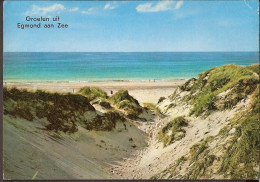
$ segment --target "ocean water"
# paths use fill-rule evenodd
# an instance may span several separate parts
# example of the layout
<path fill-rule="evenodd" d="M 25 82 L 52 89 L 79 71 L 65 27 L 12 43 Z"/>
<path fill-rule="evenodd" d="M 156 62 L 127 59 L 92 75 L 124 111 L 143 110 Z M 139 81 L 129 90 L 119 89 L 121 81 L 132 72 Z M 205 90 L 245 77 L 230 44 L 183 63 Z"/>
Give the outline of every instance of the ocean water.
<path fill-rule="evenodd" d="M 3 72 L 4 81 L 91 81 L 126 80 L 134 80 L 138 81 L 143 80 L 154 80 L 187 79 L 193 77 L 195 77 L 202 72 L 213 67 L 228 64 L 235 64 L 244 66 L 259 63 L 259 52 L 187 52 L 183 53 L 167 52 L 150 52 L 128 53 L 102 53 L 98 52 L 76 53 L 53 53 L 48 52 L 40 53 L 9 53 L 4 53 Z"/>

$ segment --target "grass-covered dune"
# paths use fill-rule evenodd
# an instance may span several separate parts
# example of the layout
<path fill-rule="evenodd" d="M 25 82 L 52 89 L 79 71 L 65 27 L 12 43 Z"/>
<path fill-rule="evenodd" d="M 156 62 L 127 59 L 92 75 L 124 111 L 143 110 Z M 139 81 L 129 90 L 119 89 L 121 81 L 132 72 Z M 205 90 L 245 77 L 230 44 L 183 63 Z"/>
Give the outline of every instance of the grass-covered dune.
<path fill-rule="evenodd" d="M 158 140 L 164 143 L 164 146 L 171 146 L 175 141 L 179 140 L 188 143 L 188 139 L 184 138 L 187 133 L 198 130 L 195 134 L 190 136 L 191 142 L 195 139 L 201 131 L 203 137 L 196 143 L 191 145 L 187 153 L 181 156 L 163 171 L 152 177 L 154 179 L 210 179 L 214 178 L 219 179 L 258 179 L 259 173 L 259 156 L 260 150 L 259 127 L 259 65 L 254 65 L 243 67 L 235 65 L 223 65 L 225 66 L 216 67 L 199 74 L 197 79 L 193 78 L 189 80 L 177 89 L 169 98 L 161 101 L 167 103 L 165 111 L 166 114 L 174 113 L 174 109 L 188 108 L 181 111 L 187 113 L 185 116 L 178 117 L 172 120 L 162 127 L 158 134 Z M 210 129 L 211 123 L 214 127 L 217 123 L 220 128 Z M 231 118 L 226 118 L 225 114 L 232 116 Z M 190 125 L 190 129 L 184 128 Z M 213 135 L 214 131 L 220 131 Z M 190 119 L 187 123 L 186 117 Z M 160 103 L 162 108 L 164 103 Z M 194 126 L 196 130 L 191 130 Z M 199 128 L 204 126 L 204 130 Z"/>
<path fill-rule="evenodd" d="M 107 96 L 107 93 L 100 89 L 99 88 L 83 87 L 77 93 L 87 98 L 89 102 L 93 103 L 94 104 L 98 103 L 98 104 L 106 109 L 111 109 L 109 110 L 118 109 L 124 112 L 127 117 L 131 119 L 138 119 L 138 117 L 144 110 L 144 108 L 140 105 L 138 101 L 130 95 L 129 94 L 127 90 L 120 90 L 111 96 Z"/>
<path fill-rule="evenodd" d="M 119 90 L 118 92 L 113 95 L 109 98 L 109 101 L 119 109 L 120 109 L 126 112 L 126 113 L 129 118 L 133 118 L 134 119 L 139 117 L 137 116 L 143 112 L 143 108 L 142 108 L 137 100 L 130 95 L 129 94 L 127 90 Z"/>
<path fill-rule="evenodd" d="M 185 136 L 186 132 L 183 128 L 184 127 L 188 126 L 188 121 L 182 116 L 180 116 L 169 122 L 162 128 L 158 134 L 158 139 L 163 142 L 164 146 L 166 146 L 170 144 L 174 141 L 177 141 L 181 139 Z"/>
<path fill-rule="evenodd" d="M 137 119 L 144 109 L 140 105 L 137 100 L 130 96 L 126 90 L 120 90 L 109 98 L 106 93 L 99 88 L 83 87 L 75 94 L 65 93 L 67 94 L 57 93 L 52 93 L 40 90 L 32 91 L 27 91 L 26 89 L 8 88 L 4 88 L 3 92 L 4 96 L 4 114 L 10 115 L 14 117 L 19 117 L 31 121 L 38 119 L 45 119 L 49 122 L 46 126 L 46 130 L 68 132 L 73 133 L 77 131 L 78 125 L 80 125 L 89 130 L 104 130 L 108 131 L 114 129 L 117 122 L 124 122 L 126 117 L 133 119 Z M 99 114 L 92 105 L 97 103 L 107 111 L 103 114 Z"/>
<path fill-rule="evenodd" d="M 3 92 L 4 98 L 4 114 L 10 115 L 14 117 L 19 117 L 31 121 L 35 119 L 47 119 L 48 123 L 46 126 L 46 130 L 68 132 L 72 133 L 77 131 L 78 125 L 80 125 L 87 129 L 92 130 L 111 130 L 115 128 L 116 122 L 121 121 L 125 121 L 125 119 L 122 115 L 115 111 L 108 112 L 103 115 L 98 115 L 95 109 L 89 102 L 95 97 L 95 93 L 93 94 L 88 94 L 92 97 L 87 97 L 77 94 L 69 94 L 51 93 L 39 90 L 32 92 L 25 90 L 21 90 L 14 88 L 8 89 L 4 88 Z"/>
<path fill-rule="evenodd" d="M 221 110 L 230 109 L 243 99 L 244 99 L 249 95 L 253 93 L 259 83 L 259 65 L 252 65 L 245 67 L 234 65 L 225 65 L 220 67 L 216 67 L 199 74 L 197 79 L 193 78 L 189 80 L 183 85 L 179 87 L 171 97 L 172 101 L 178 96 L 177 92 L 188 91 L 189 95 L 184 98 L 182 98 L 194 107 L 189 114 L 197 116 L 204 115 L 208 115 L 215 110 Z"/>
<path fill-rule="evenodd" d="M 127 157 L 133 152 L 146 146 L 146 134 L 135 126 L 132 122 L 128 122 L 124 113 L 113 107 L 105 93 L 100 89 L 85 87 L 80 92 L 75 94 L 65 93 L 52 93 L 40 90 L 30 91 L 24 89 L 10 88 L 3 88 L 4 99 L 3 104 L 4 111 L 3 122 L 3 137 L 4 179 L 41 179 L 45 180 L 56 179 L 62 180 L 69 179 L 119 179 L 121 176 L 109 170 L 110 166 L 115 164 L 115 162 Z"/>
<path fill-rule="evenodd" d="M 108 98 L 107 93 L 102 90 L 98 88 L 92 87 L 84 87 L 82 88 L 76 93 L 79 94 L 85 97 L 90 101 L 92 101 L 99 98 L 100 99 L 104 99 Z"/>

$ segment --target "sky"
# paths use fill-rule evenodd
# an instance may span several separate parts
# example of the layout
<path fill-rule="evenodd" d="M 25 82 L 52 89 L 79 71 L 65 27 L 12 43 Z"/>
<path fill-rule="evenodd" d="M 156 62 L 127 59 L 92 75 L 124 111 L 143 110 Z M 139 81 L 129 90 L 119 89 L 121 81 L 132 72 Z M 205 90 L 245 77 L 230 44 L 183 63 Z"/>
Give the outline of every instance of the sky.
<path fill-rule="evenodd" d="M 162 51 L 171 52 L 188 52 L 227 51 L 259 51 L 259 5 L 258 1 L 198 1 L 172 1 L 165 0 L 161 1 L 51 1 L 4 1 L 4 52 L 158 52 Z M 38 24 L 39 22 L 26 21 L 27 16 L 34 18 L 42 17 L 47 18 L 51 18 L 57 16 L 61 17 L 59 23 L 68 24 L 68 28 L 56 28 L 57 22 L 41 22 L 42 26 L 46 23 L 55 25 L 55 28 L 29 28 L 23 29 L 17 28 L 17 23 L 26 24 Z"/>

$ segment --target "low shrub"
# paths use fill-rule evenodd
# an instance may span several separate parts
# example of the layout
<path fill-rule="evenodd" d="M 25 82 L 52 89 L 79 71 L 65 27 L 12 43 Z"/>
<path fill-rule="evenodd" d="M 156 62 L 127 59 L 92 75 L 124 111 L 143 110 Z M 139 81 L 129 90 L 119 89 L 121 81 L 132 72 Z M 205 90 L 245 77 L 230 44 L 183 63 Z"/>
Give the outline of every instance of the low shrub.
<path fill-rule="evenodd" d="M 34 117 L 29 106 L 26 102 L 22 101 L 17 102 L 14 106 L 14 110 L 11 112 L 14 116 L 18 116 L 25 119 L 29 121 L 33 121 Z"/>
<path fill-rule="evenodd" d="M 115 128 L 117 122 L 124 122 L 126 119 L 119 113 L 115 111 L 111 111 L 104 114 L 103 116 L 99 115 L 92 120 L 94 121 L 91 121 L 85 122 L 85 128 L 89 130 L 109 131 Z"/>
<path fill-rule="evenodd" d="M 132 118 L 138 118 L 138 115 L 142 113 L 143 112 L 143 108 L 140 105 L 138 101 L 131 96 L 129 94 L 127 90 L 120 90 L 111 97 L 110 96 L 109 101 L 119 109 L 121 109 L 125 111 L 128 117 Z"/>
<path fill-rule="evenodd" d="M 107 98 L 107 93 L 102 90 L 98 88 L 92 87 L 84 87 L 80 89 L 77 93 L 84 96 L 84 97 L 88 98 L 88 100 L 89 102 L 95 99 L 100 98 Z"/>

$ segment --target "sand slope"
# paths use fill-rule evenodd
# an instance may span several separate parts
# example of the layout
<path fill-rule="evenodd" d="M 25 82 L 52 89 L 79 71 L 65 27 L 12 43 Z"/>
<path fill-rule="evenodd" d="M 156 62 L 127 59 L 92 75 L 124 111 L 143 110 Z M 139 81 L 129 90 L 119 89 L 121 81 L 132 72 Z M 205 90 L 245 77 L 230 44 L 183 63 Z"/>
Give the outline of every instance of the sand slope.
<path fill-rule="evenodd" d="M 100 179 L 119 178 L 120 176 L 109 172 L 103 169 L 108 165 L 129 155 L 132 151 L 146 146 L 145 140 L 146 136 L 143 132 L 139 130 L 133 125 L 127 122 L 126 125 L 127 130 L 125 130 L 124 126 L 118 126 L 113 131 L 105 132 L 89 131 L 80 127 L 78 132 L 73 134 L 58 134 L 52 133 L 42 130 L 43 126 L 41 122 L 37 121 L 32 122 L 18 118 L 13 118 L 8 116 L 4 116 L 4 144 L 3 148 L 4 156 L 4 179 L 30 179 L 37 173 L 35 179 Z M 130 137 L 134 141 L 129 141 Z M 135 144 L 136 148 L 131 147 Z"/>
<path fill-rule="evenodd" d="M 258 174 L 259 162 L 259 140 L 257 126 L 259 129 L 259 118 L 257 112 L 259 96 L 259 83 L 257 74 L 246 73 L 252 77 L 244 77 L 238 78 L 231 74 L 230 78 L 236 81 L 228 88 L 216 94 L 213 109 L 207 114 L 206 112 L 210 109 L 208 105 L 201 115 L 194 115 L 191 111 L 195 108 L 190 99 L 197 94 L 198 98 L 206 96 L 200 92 L 212 91 L 208 88 L 215 84 L 219 86 L 216 90 L 221 88 L 220 83 L 223 79 L 210 80 L 210 76 L 215 75 L 208 72 L 224 68 L 222 75 L 224 79 L 228 79 L 226 75 L 228 66 L 224 66 L 207 71 L 201 74 L 198 80 L 194 79 L 189 80 L 174 93 L 158 104 L 157 107 L 167 116 L 163 119 L 158 119 L 151 123 L 146 123 L 146 130 L 150 136 L 148 146 L 142 150 L 136 151 L 133 157 L 120 162 L 115 170 L 123 174 L 123 178 L 128 179 L 229 179 L 256 179 Z M 166 124 L 177 121 L 173 120 L 180 116 L 186 119 L 187 124 L 181 128 L 186 132 L 182 138 L 178 139 L 174 135 L 174 140 L 169 144 L 165 146 L 159 139 L 158 134 L 163 128 L 172 127 Z M 172 130 L 163 136 L 171 136 Z M 230 65 L 231 68 L 241 69 L 232 65 Z M 252 156 L 245 157 L 252 151 Z M 196 106 L 204 106 L 205 102 Z M 195 91 L 190 91 L 193 86 Z M 232 158 L 234 154 L 238 158 Z M 239 70 L 238 75 L 243 72 Z M 231 103 L 231 107 L 226 106 Z M 206 104 L 211 102 L 207 100 Z M 232 148 L 233 144 L 237 146 Z M 227 84 L 222 82 L 224 86 Z M 226 164 L 227 167 L 223 169 Z M 235 170 L 233 166 L 236 166 Z M 241 140 L 242 142 L 238 145 Z"/>

